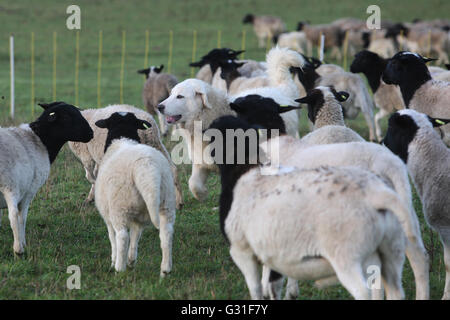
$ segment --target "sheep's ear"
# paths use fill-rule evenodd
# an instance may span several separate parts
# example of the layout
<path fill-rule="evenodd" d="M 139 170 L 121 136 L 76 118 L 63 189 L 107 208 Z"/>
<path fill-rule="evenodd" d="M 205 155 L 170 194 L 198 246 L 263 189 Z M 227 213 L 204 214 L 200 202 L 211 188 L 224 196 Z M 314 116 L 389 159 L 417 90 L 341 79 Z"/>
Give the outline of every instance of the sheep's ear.
<path fill-rule="evenodd" d="M 159 73 L 163 70 L 164 66 L 162 63 L 159 68 L 157 67 L 154 68 L 154 71 L 157 73 Z"/>
<path fill-rule="evenodd" d="M 441 119 L 435 118 L 428 116 L 427 116 L 431 123 L 432 123 L 433 127 L 439 127 L 446 124 L 450 123 L 450 119 Z"/>
<path fill-rule="evenodd" d="M 103 120 L 99 120 L 95 122 L 95 125 L 100 128 L 108 128 L 108 119 L 101 119 Z"/>
<path fill-rule="evenodd" d="M 246 62 L 238 62 L 240 63 L 235 63 L 236 68 L 238 68 L 242 67 L 245 63 Z"/>
<path fill-rule="evenodd" d="M 38 105 L 42 107 L 45 110 L 51 107 L 53 107 L 57 105 L 66 105 L 66 103 L 58 101 L 57 102 L 45 103 L 38 103 Z"/>
<path fill-rule="evenodd" d="M 237 104 L 232 102 L 229 104 L 231 109 L 239 113 L 242 113 L 242 108 Z"/>
<path fill-rule="evenodd" d="M 297 67 L 291 66 L 289 69 L 290 73 L 294 74 L 294 75 L 299 73 L 303 70 L 299 67 Z"/>
<path fill-rule="evenodd" d="M 315 97 L 311 95 L 307 95 L 307 96 L 295 100 L 296 102 L 306 104 L 310 104 L 314 102 L 315 98 Z"/>
<path fill-rule="evenodd" d="M 143 74 L 147 77 L 145 78 L 148 78 L 150 72 L 150 68 L 145 68 L 147 69 L 142 69 L 137 71 L 137 73 L 142 74 Z"/>
<path fill-rule="evenodd" d="M 427 63 L 427 62 L 439 60 L 436 58 L 432 58 L 422 57 L 423 62 Z"/>
<path fill-rule="evenodd" d="M 141 130 L 145 130 L 151 128 L 152 126 L 149 122 L 144 120 L 138 119 L 138 124 L 137 128 Z"/>
<path fill-rule="evenodd" d="M 301 106 L 297 106 L 283 105 L 279 105 L 278 110 L 278 112 L 279 114 L 287 112 L 293 110 L 301 109 Z"/>
<path fill-rule="evenodd" d="M 189 64 L 189 66 L 194 67 L 201 67 L 205 64 L 201 61 L 196 61 L 198 62 L 193 62 Z"/>
<path fill-rule="evenodd" d="M 338 92 L 336 93 L 338 94 L 335 94 L 336 99 L 340 102 L 344 102 L 348 99 L 349 95 L 350 94 L 344 91 L 340 91 Z"/>
<path fill-rule="evenodd" d="M 450 64 L 445 64 L 445 66 L 449 71 L 450 69 Z"/>

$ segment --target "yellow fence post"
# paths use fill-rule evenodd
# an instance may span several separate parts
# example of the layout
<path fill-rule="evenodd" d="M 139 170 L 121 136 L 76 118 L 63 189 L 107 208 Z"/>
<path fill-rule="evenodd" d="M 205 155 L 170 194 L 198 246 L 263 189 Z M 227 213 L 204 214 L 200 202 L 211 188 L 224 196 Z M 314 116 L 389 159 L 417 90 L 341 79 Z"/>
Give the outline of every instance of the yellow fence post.
<path fill-rule="evenodd" d="M 195 30 L 193 30 L 193 40 L 192 53 L 192 57 L 191 62 L 195 62 L 196 55 L 197 37 L 197 31 Z M 194 67 L 191 67 L 191 78 L 195 77 L 194 76 Z"/>
<path fill-rule="evenodd" d="M 266 53 L 268 52 L 271 46 L 270 44 L 272 39 L 269 35 L 267 38 L 266 45 Z"/>
<path fill-rule="evenodd" d="M 121 61 L 120 80 L 120 98 L 119 100 L 122 105 L 123 103 L 123 94 L 124 74 L 124 69 L 125 59 L 126 39 L 126 32 L 124 29 L 122 32 L 122 52 Z"/>
<path fill-rule="evenodd" d="M 171 73 L 172 63 L 173 44 L 173 32 L 174 31 L 170 30 L 169 35 L 169 46 L 168 63 L 168 73 Z"/>
<path fill-rule="evenodd" d="M 144 64 L 144 68 L 146 68 L 148 67 L 148 63 L 149 47 L 149 30 L 146 30 L 145 33 L 145 51 Z M 146 82 L 145 76 L 143 81 Z"/>
<path fill-rule="evenodd" d="M 428 33 L 428 45 L 427 56 L 430 57 L 431 55 L 431 30 L 429 30 Z"/>
<path fill-rule="evenodd" d="M 343 48 L 343 66 L 344 70 L 347 70 L 347 63 L 348 45 L 348 41 L 349 33 L 348 29 L 345 33 Z"/>
<path fill-rule="evenodd" d="M 245 50 L 246 46 L 246 30 L 242 30 L 242 37 L 241 46 L 241 50 Z M 245 57 L 245 52 L 243 52 L 241 56 L 243 60 Z"/>
<path fill-rule="evenodd" d="M 34 106 L 35 96 L 34 77 L 34 57 L 35 53 L 34 42 L 34 32 L 31 32 L 31 42 L 30 46 L 31 52 L 31 110 L 32 118 L 34 118 Z"/>
<path fill-rule="evenodd" d="M 75 45 L 76 49 L 75 64 L 75 86 L 74 90 L 75 98 L 75 105 L 78 106 L 79 102 L 79 91 L 78 87 L 79 81 L 78 83 L 79 77 L 79 31 L 77 31 L 76 34 L 76 41 Z"/>
<path fill-rule="evenodd" d="M 221 30 L 218 30 L 217 39 L 217 48 L 221 48 Z"/>
<path fill-rule="evenodd" d="M 57 57 L 57 33 L 55 30 L 53 33 L 53 101 L 56 101 L 56 75 Z"/>
<path fill-rule="evenodd" d="M 100 30 L 99 33 L 99 47 L 98 62 L 97 81 L 97 107 L 100 108 L 101 106 L 101 77 L 102 57 L 102 30 Z"/>

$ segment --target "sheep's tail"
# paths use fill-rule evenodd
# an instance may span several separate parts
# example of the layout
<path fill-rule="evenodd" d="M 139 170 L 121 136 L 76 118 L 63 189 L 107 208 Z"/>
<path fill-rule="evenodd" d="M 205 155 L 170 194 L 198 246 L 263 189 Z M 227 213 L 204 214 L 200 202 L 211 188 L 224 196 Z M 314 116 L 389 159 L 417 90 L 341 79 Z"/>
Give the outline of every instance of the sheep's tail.
<path fill-rule="evenodd" d="M 370 190 L 371 195 L 372 196 L 368 198 L 372 206 L 382 215 L 386 215 L 387 221 L 387 228 L 386 232 L 390 234 L 395 231 L 398 232 L 399 224 L 400 222 L 401 229 L 404 229 L 405 222 L 410 221 L 410 211 L 408 205 L 404 203 L 398 194 L 387 186 L 382 186 L 385 188 Z M 387 211 L 391 212 L 397 219 L 389 218 L 390 215 L 387 215 Z"/>
<path fill-rule="evenodd" d="M 298 53 L 290 49 L 286 48 L 281 48 L 277 46 L 269 51 L 266 57 L 267 65 L 267 73 L 270 80 L 272 86 L 276 86 L 281 85 L 288 83 L 293 83 L 293 77 L 290 71 L 290 67 L 302 67 L 305 62 L 304 58 Z"/>
<path fill-rule="evenodd" d="M 161 175 L 157 169 L 145 165 L 148 159 L 137 160 L 133 173 L 134 182 L 136 187 L 143 199 L 146 204 L 147 209 L 151 220 L 154 226 L 158 229 L 160 224 L 159 217 L 161 184 L 162 180 Z"/>

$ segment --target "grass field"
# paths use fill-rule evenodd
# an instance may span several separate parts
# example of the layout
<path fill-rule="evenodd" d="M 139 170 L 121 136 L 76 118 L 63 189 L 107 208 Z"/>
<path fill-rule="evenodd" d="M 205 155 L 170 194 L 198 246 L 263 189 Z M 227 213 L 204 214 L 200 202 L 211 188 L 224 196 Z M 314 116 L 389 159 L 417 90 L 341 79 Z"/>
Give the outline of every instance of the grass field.
<path fill-rule="evenodd" d="M 0 299 L 248 299 L 249 295 L 243 277 L 230 258 L 227 246 L 219 230 L 218 213 L 211 208 L 218 206 L 219 182 L 217 175 L 208 180 L 210 194 L 206 203 L 200 203 L 193 198 L 186 186 L 191 167 L 184 165 L 179 167 L 185 198 L 185 207 L 176 214 L 173 255 L 174 267 L 171 275 L 162 281 L 158 280 L 161 256 L 157 231 L 149 227 L 141 238 L 137 265 L 134 269 L 118 275 L 110 271 L 110 247 L 105 226 L 94 205 L 82 203 L 90 189 L 82 167 L 65 146 L 52 167 L 51 176 L 32 202 L 27 225 L 27 246 L 25 256 L 20 259 L 14 257 L 12 249 L 13 238 L 5 209 L 1 218 L 0 239 Z M 246 58 L 264 60 L 265 50 L 256 48 L 256 39 L 250 27 L 241 25 L 241 18 L 248 13 L 281 15 L 291 31 L 299 20 L 309 20 L 313 23 L 325 23 L 341 17 L 351 16 L 365 19 L 367 5 L 376 4 L 380 6 L 383 19 L 410 21 L 414 18 L 430 19 L 447 17 L 450 7 L 450 2 L 445 0 L 353 1 L 269 1 L 207 1 L 201 0 L 179 1 L 113 1 L 76 1 L 81 8 L 78 103 L 80 107 L 97 107 L 98 44 L 99 30 L 103 31 L 103 47 L 101 77 L 101 106 L 120 102 L 120 74 L 123 31 L 126 31 L 123 101 L 142 108 L 141 93 L 144 78 L 135 72 L 145 65 L 145 31 L 149 30 L 150 40 L 148 60 L 150 65 L 168 64 L 169 30 L 173 30 L 173 47 L 172 72 L 182 79 L 190 77 L 191 71 L 188 65 L 192 58 L 193 30 L 197 31 L 197 58 L 218 45 L 218 31 L 221 31 L 220 46 L 241 49 L 242 30 L 246 30 Z M 31 79 L 31 32 L 34 32 L 35 101 L 50 101 L 55 93 L 57 99 L 75 104 L 75 32 L 66 29 L 66 7 L 74 1 L 32 1 L 19 0 L 0 5 L 2 28 L 0 35 L 0 127 L 32 120 Z M 445 271 L 439 239 L 424 223 L 419 199 L 414 195 L 416 209 L 421 221 L 423 235 L 431 260 L 431 297 L 438 300 L 443 292 Z M 351 296 L 340 285 L 320 291 L 313 288 L 312 283 L 301 283 L 299 299 L 347 299 Z M 8 39 L 11 33 L 15 35 L 16 91 L 16 116 L 14 120 L 9 119 L 9 54 Z M 67 269 L 71 264 L 81 267 L 81 290 L 66 289 Z M 408 300 L 414 297 L 414 283 L 411 270 L 406 262 L 404 272 L 404 287 Z M 368 132 L 364 119 L 360 116 L 348 124 L 367 138 Z M 56 32 L 56 91 L 53 92 L 53 33 Z M 301 134 L 307 131 L 306 117 L 302 117 Z M 35 117 L 41 112 L 36 106 Z"/>

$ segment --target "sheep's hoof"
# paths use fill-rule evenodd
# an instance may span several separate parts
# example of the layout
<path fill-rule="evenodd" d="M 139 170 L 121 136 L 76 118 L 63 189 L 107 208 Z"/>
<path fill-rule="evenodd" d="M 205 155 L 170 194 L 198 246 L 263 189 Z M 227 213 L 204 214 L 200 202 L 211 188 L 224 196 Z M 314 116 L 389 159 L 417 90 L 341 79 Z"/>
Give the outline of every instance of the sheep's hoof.
<path fill-rule="evenodd" d="M 24 252 L 24 251 L 20 252 L 14 252 L 14 258 L 17 259 L 23 259 L 25 255 Z"/>
<path fill-rule="evenodd" d="M 176 209 L 179 210 L 181 210 L 183 208 L 184 204 L 182 201 L 180 204 L 179 202 L 176 206 Z"/>
<path fill-rule="evenodd" d="M 161 271 L 160 276 L 161 279 L 164 278 L 170 274 L 170 271 Z"/>

